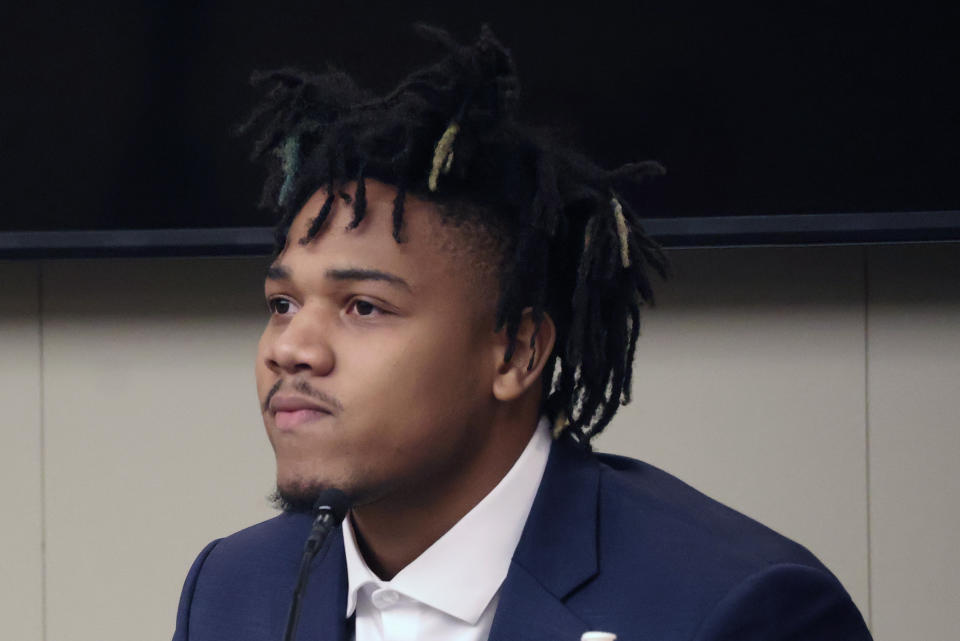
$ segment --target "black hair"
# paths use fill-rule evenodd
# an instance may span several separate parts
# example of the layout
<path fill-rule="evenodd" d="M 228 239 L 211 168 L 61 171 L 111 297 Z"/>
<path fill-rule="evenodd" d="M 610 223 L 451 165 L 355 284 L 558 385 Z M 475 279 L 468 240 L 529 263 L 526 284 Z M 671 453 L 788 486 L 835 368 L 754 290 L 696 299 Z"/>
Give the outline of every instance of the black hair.
<path fill-rule="evenodd" d="M 385 96 L 376 96 L 360 88 L 348 74 L 332 69 L 320 74 L 289 68 L 253 74 L 252 85 L 266 90 L 264 98 L 240 131 L 259 131 L 251 157 L 270 166 L 261 203 L 281 214 L 276 231 L 277 253 L 285 246 L 292 220 L 312 194 L 322 186 L 328 195 L 301 242 L 309 242 L 321 230 L 342 184 L 356 180 L 351 227 L 356 227 L 366 215 L 365 179 L 373 178 L 394 186 L 393 236 L 402 243 L 404 202 L 407 193 L 438 203 L 442 216 L 462 215 L 465 209 L 483 212 L 472 220 L 503 241 L 495 331 L 505 328 L 510 342 L 505 361 L 512 360 L 523 310 L 531 307 L 537 328 L 548 313 L 557 328 L 557 341 L 544 370 L 541 410 L 554 421 L 556 435 L 570 437 L 587 449 L 591 438 L 602 431 L 620 405 L 629 402 L 634 352 L 640 329 L 640 307 L 653 301 L 649 270 L 666 277 L 667 262 L 659 247 L 643 232 L 638 213 L 617 189 L 664 171 L 656 162 L 639 162 L 609 172 L 516 119 L 519 85 L 512 57 L 485 25 L 475 43 L 461 46 L 442 30 L 418 24 L 419 33 L 440 43 L 447 53 L 440 61 L 415 71 Z"/>

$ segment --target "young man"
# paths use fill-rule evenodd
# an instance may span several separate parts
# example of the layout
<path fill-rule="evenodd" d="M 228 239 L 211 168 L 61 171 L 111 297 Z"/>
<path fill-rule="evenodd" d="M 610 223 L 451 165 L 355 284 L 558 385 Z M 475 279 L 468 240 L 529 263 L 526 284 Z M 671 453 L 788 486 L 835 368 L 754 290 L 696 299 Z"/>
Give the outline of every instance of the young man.
<path fill-rule="evenodd" d="M 256 373 L 265 426 L 277 459 L 277 492 L 283 515 L 208 545 L 191 568 L 182 595 L 174 641 L 281 639 L 315 497 L 329 487 L 347 492 L 353 507 L 313 563 L 298 629 L 298 639 L 529 641 L 579 639 L 586 631 L 607 631 L 622 640 L 869 639 L 862 618 L 839 583 L 808 551 L 649 466 L 630 459 L 590 454 L 589 443 L 628 398 L 641 304 L 651 298 L 648 269 L 664 272 L 662 255 L 643 234 L 637 215 L 619 195 L 624 184 L 658 169 L 644 163 L 609 172 L 555 146 L 514 119 L 517 84 L 509 55 L 486 28 L 476 43 L 463 47 L 432 31 L 449 49 L 444 60 L 409 77 L 385 97 L 367 95 L 340 73 L 315 75 L 287 69 L 260 77 L 273 86 L 251 123 L 264 122 L 255 153 L 274 166 L 264 196 L 282 212 L 277 255 L 266 277 L 266 299 L 272 315 L 259 344 Z"/>

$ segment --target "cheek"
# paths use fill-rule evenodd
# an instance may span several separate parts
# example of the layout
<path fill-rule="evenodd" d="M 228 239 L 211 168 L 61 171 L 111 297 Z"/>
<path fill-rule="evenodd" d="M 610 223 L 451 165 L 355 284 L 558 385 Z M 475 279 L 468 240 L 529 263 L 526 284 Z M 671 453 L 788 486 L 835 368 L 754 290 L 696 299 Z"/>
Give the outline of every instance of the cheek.
<path fill-rule="evenodd" d="M 453 328 L 443 322 L 421 326 L 418 331 L 399 334 L 389 341 L 370 341 L 354 350 L 355 358 L 342 365 L 352 371 L 348 377 L 359 384 L 356 394 L 364 399 L 360 406 L 366 411 L 390 412 L 396 414 L 395 418 L 405 422 L 407 418 L 420 421 L 426 431 L 440 423 L 463 419 L 463 414 L 488 395 L 484 395 L 486 365 L 483 361 L 483 353 L 475 339 L 462 329 Z"/>

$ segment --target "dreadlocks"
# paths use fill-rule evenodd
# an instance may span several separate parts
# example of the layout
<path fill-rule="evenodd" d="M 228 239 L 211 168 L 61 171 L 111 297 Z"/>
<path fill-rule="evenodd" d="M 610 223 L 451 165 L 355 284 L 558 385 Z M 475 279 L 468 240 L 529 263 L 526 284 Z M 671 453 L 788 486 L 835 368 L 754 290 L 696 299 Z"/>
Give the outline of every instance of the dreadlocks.
<path fill-rule="evenodd" d="M 440 43 L 447 53 L 439 62 L 412 73 L 387 95 L 377 97 L 359 88 L 349 76 L 334 69 L 320 75 L 290 68 L 254 74 L 252 84 L 266 90 L 264 99 L 241 129 L 259 131 L 251 157 L 270 166 L 261 203 L 281 214 L 275 237 L 277 253 L 284 247 L 292 220 L 312 194 L 322 186 L 328 195 L 301 243 L 309 243 L 321 230 L 342 184 L 356 180 L 351 228 L 358 226 L 366 214 L 365 178 L 373 178 L 397 187 L 393 210 L 393 236 L 401 243 L 405 195 L 409 193 L 436 203 L 443 217 L 467 217 L 500 241 L 502 252 L 495 330 L 506 329 L 509 347 L 504 360 L 512 360 L 523 311 L 530 308 L 537 329 L 548 313 L 557 327 L 557 342 L 544 370 L 542 411 L 554 421 L 556 436 L 570 437 L 584 447 L 608 424 L 620 404 L 629 403 L 632 366 L 640 325 L 640 306 L 652 301 L 649 268 L 665 277 L 668 264 L 658 246 L 643 232 L 637 212 L 618 196 L 618 186 L 664 172 L 658 163 L 642 162 L 606 172 L 587 159 L 562 148 L 516 119 L 519 86 L 512 58 L 486 25 L 473 45 L 460 45 L 442 30 L 419 25 L 419 33 Z"/>

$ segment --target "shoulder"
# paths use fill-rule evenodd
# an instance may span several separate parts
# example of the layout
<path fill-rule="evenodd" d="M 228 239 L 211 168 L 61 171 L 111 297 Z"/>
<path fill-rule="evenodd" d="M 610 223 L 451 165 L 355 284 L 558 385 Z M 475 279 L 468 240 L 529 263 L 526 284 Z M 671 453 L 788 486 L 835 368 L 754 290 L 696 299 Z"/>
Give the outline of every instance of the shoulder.
<path fill-rule="evenodd" d="M 711 641 L 725 639 L 737 639 L 741 641 L 774 641 L 792 639 L 828 639 L 840 641 L 870 641 L 871 637 L 863 618 L 849 596 L 834 576 L 824 569 L 819 569 L 806 565 L 780 563 L 772 564 L 741 580 L 711 607 L 707 615 L 698 621 L 695 641 Z"/>
<path fill-rule="evenodd" d="M 208 565 L 223 562 L 269 563 L 298 562 L 303 543 L 310 529 L 311 520 L 308 515 L 285 513 L 246 528 L 219 540 L 210 553 Z"/>
<path fill-rule="evenodd" d="M 729 567 L 731 571 L 749 573 L 771 564 L 784 563 L 805 565 L 821 570 L 826 570 L 817 558 L 804 547 L 751 518 L 713 499 L 663 470 L 638 460 L 616 455 L 598 454 L 593 458 L 600 471 L 600 494 L 599 515 L 607 530 L 603 543 L 613 546 L 643 540 L 663 546 L 662 553 L 669 557 L 674 552 Z"/>
<path fill-rule="evenodd" d="M 584 460 L 585 464 L 597 467 L 599 479 L 597 514 L 598 573 L 580 592 L 571 595 L 570 605 L 601 626 L 605 620 L 612 629 L 638 627 L 656 632 L 659 638 L 720 639 L 724 638 L 753 639 L 810 638 L 870 639 L 863 620 L 848 594 L 825 566 L 807 548 L 711 498 L 673 476 L 649 464 L 621 456 L 598 454 Z"/>
<path fill-rule="evenodd" d="M 290 514 L 281 514 L 273 518 L 251 526 L 211 543 L 200 553 L 190 574 L 196 574 L 200 579 L 195 590 L 201 592 L 210 587 L 218 588 L 223 585 L 234 587 L 250 584 L 263 584 L 265 579 L 277 576 L 287 576 L 294 572 L 299 564 L 304 542 L 310 530 L 311 519 L 308 515 Z"/>
<path fill-rule="evenodd" d="M 185 640 L 189 638 L 212 639 L 226 638 L 227 630 L 236 628 L 264 638 L 279 625 L 277 612 L 282 612 L 295 574 L 304 542 L 310 527 L 309 516 L 283 514 L 210 543 L 200 552 L 187 575 L 181 595 L 174 641 Z M 238 634 L 235 639 L 248 638 Z"/>

